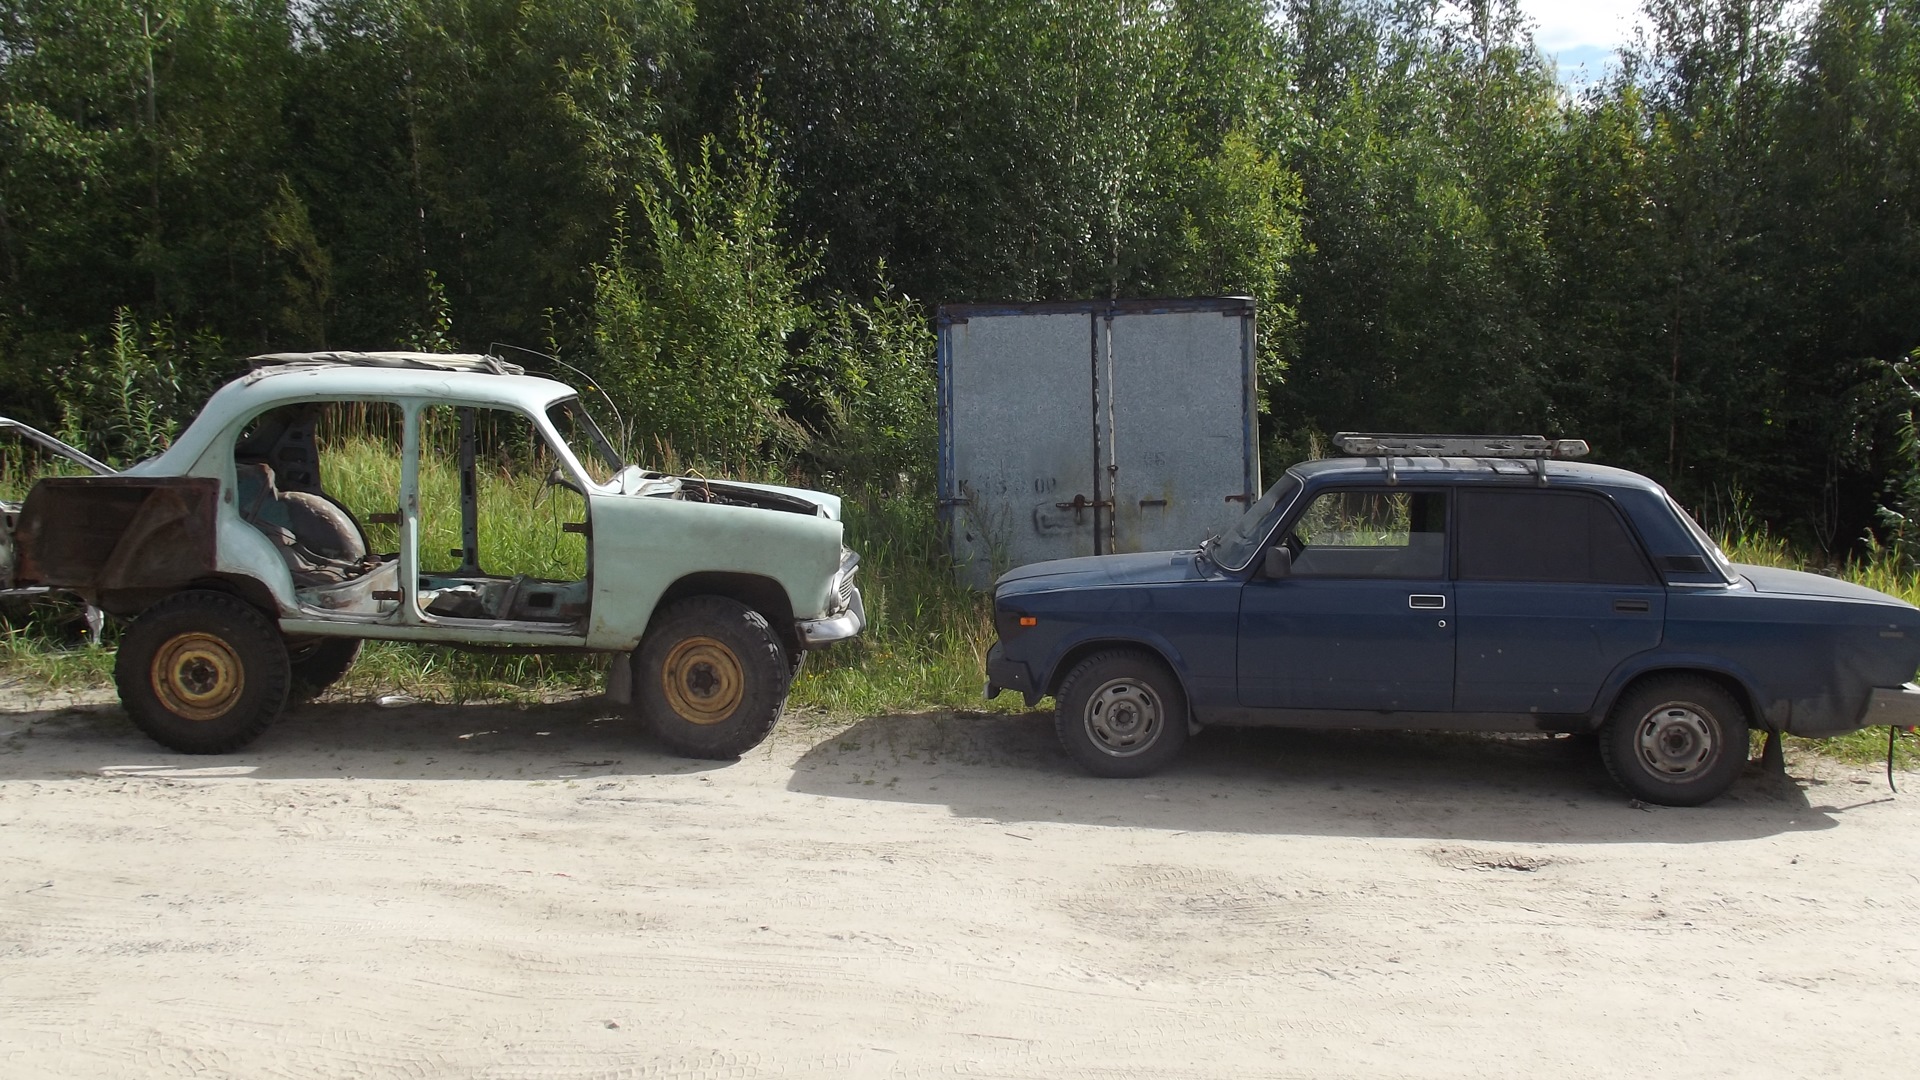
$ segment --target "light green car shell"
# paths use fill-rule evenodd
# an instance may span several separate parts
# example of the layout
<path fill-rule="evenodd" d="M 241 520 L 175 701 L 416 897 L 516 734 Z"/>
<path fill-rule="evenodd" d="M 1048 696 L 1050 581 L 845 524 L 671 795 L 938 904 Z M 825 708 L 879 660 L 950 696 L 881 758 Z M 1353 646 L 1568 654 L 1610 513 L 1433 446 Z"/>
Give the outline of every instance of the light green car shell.
<path fill-rule="evenodd" d="M 216 526 L 217 570 L 258 581 L 271 593 L 286 631 L 311 635 L 341 634 L 411 640 L 566 645 L 619 652 L 637 647 L 663 594 L 688 575 L 715 572 L 769 580 L 784 593 L 796 622 L 834 614 L 844 553 L 839 498 L 820 491 L 726 480 L 685 480 L 628 466 L 606 483 L 595 483 L 546 415 L 550 406 L 578 395 L 564 383 L 533 376 L 471 372 L 334 366 L 290 367 L 258 370 L 221 388 L 168 450 L 125 471 L 125 475 L 209 477 L 222 483 Z M 427 405 L 450 405 L 508 409 L 528 416 L 587 499 L 590 527 L 590 613 L 585 636 L 534 630 L 439 626 L 404 603 L 388 617 L 334 620 L 300 605 L 289 568 L 269 540 L 240 516 L 232 447 L 248 423 L 267 410 L 304 401 L 390 402 L 404 410 L 409 434 L 401 492 L 405 525 L 414 525 L 419 512 L 414 418 Z M 682 483 L 779 495 L 811 505 L 811 513 L 675 499 Z M 402 551 L 401 580 L 417 575 L 417 553 Z"/>

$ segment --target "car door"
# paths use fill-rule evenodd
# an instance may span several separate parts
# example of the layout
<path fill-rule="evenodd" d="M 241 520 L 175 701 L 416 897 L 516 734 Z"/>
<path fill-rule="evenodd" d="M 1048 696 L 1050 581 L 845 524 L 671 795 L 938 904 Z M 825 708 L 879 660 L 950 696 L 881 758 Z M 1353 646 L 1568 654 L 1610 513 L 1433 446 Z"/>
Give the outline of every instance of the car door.
<path fill-rule="evenodd" d="M 1316 494 L 1280 536 L 1293 552 L 1291 572 L 1272 580 L 1257 576 L 1243 587 L 1237 639 L 1240 701 L 1246 707 L 1353 710 L 1444 711 L 1451 707 L 1455 643 L 1446 544 L 1449 495 L 1443 490 L 1376 487 L 1326 490 Z"/>
<path fill-rule="evenodd" d="M 1666 593 L 1617 509 L 1600 494 L 1555 488 L 1515 488 L 1460 491 L 1456 508 L 1456 597 L 1458 636 L 1454 708 L 1464 711 L 1511 713 L 1581 713 L 1591 708 L 1603 680 L 1627 657 L 1661 644 Z"/>

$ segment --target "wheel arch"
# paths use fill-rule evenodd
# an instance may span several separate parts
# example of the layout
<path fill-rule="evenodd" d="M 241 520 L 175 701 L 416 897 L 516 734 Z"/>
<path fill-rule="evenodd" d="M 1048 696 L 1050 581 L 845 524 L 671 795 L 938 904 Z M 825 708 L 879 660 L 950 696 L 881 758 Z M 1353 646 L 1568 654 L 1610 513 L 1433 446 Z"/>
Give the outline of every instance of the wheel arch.
<path fill-rule="evenodd" d="M 1773 730 L 1773 722 L 1761 705 L 1760 695 L 1749 681 L 1725 666 L 1700 662 L 1669 662 L 1645 666 L 1617 678 L 1603 695 L 1595 711 L 1596 725 L 1604 723 L 1620 700 L 1635 689 L 1651 680 L 1668 677 L 1691 677 L 1703 679 L 1717 685 L 1731 695 L 1744 711 L 1749 730 Z M 1783 729 L 1786 720 L 1783 715 L 1778 722 Z"/>
<path fill-rule="evenodd" d="M 1133 649 L 1150 653 L 1167 665 L 1174 675 L 1187 702 L 1190 718 L 1192 714 L 1193 693 L 1191 675 L 1170 642 L 1155 635 L 1126 636 L 1107 634 L 1095 634 L 1072 640 L 1061 648 L 1043 680 L 1038 683 L 1045 696 L 1055 696 L 1069 673 L 1089 656 L 1112 649 Z"/>
<path fill-rule="evenodd" d="M 199 577 L 177 588 L 140 588 L 101 590 L 97 595 L 97 606 L 115 616 L 124 619 L 136 618 L 147 609 L 171 596 L 190 591 L 203 591 L 225 594 L 241 600 L 278 625 L 280 613 L 273 591 L 264 583 L 249 576 L 236 574 L 213 574 Z"/>
<path fill-rule="evenodd" d="M 718 595 L 734 600 L 760 613 L 766 620 L 790 652 L 799 648 L 791 599 L 782 585 L 773 578 L 739 572 L 704 571 L 688 574 L 678 579 L 661 594 L 649 623 L 649 628 L 669 606 L 678 600 L 697 595 Z"/>

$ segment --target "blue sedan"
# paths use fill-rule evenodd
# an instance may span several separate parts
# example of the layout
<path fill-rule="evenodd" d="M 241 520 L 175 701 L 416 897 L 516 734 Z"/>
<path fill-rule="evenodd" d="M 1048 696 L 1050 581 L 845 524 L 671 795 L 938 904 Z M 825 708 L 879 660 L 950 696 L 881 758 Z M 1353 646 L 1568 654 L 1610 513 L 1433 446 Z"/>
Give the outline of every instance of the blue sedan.
<path fill-rule="evenodd" d="M 1808 573 L 1733 564 L 1658 484 L 1636 473 L 1577 461 L 1584 443 L 1538 439 L 1340 435 L 1344 455 L 1294 466 L 1229 530 L 1191 550 L 1061 560 L 1020 567 L 998 579 L 993 598 L 998 641 L 988 655 L 986 692 L 1056 697 L 1056 728 L 1065 750 L 1091 773 L 1111 777 L 1144 776 L 1173 761 L 1192 732 L 1216 725 L 1595 733 L 1612 777 L 1642 801 L 1697 806 L 1727 791 L 1747 758 L 1749 729 L 1822 737 L 1870 726 L 1920 724 L 1920 609 L 1871 589 Z"/>

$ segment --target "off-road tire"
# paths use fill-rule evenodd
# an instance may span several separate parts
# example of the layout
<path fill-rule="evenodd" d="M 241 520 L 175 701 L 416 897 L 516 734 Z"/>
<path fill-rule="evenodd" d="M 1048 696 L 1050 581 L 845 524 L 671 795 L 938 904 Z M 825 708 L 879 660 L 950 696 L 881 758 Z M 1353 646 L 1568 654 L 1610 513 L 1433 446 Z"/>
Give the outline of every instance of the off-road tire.
<path fill-rule="evenodd" d="M 316 639 L 290 651 L 291 686 L 289 696 L 290 702 L 305 702 L 317 697 L 344 676 L 356 661 L 363 647 L 361 639 L 328 637 Z"/>
<path fill-rule="evenodd" d="M 187 754 L 219 754 L 237 749 L 250 742 L 279 715 L 288 698 L 291 673 L 286 645 L 276 626 L 264 614 L 238 598 L 220 592 L 193 590 L 172 595 L 143 612 L 122 635 L 115 662 L 115 681 L 122 703 L 136 727 L 162 745 Z"/>
<path fill-rule="evenodd" d="M 1065 678 L 1056 697 L 1055 728 L 1062 746 L 1077 763 L 1097 777 L 1134 778 L 1150 775 L 1169 764 L 1181 751 L 1188 737 L 1188 705 L 1179 680 L 1160 657 L 1139 649 L 1114 649 L 1093 654 L 1077 664 Z"/>
<path fill-rule="evenodd" d="M 636 711 L 642 724 L 674 752 L 690 757 L 723 760 L 737 758 L 762 742 L 782 715 L 791 679 L 787 651 L 762 614 L 733 600 L 714 595 L 682 599 L 660 613 L 633 656 Z"/>
<path fill-rule="evenodd" d="M 1699 806 L 1727 792 L 1748 759 L 1748 717 L 1740 702 L 1719 684 L 1697 676 L 1658 676 L 1635 685 L 1616 702 L 1598 736 L 1602 760 L 1617 783 L 1642 802 L 1679 807 Z"/>

